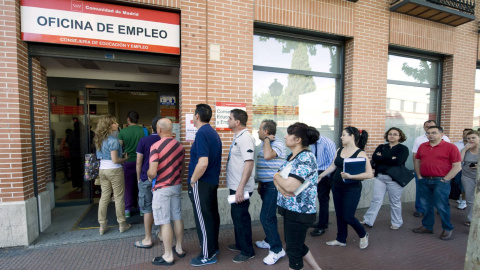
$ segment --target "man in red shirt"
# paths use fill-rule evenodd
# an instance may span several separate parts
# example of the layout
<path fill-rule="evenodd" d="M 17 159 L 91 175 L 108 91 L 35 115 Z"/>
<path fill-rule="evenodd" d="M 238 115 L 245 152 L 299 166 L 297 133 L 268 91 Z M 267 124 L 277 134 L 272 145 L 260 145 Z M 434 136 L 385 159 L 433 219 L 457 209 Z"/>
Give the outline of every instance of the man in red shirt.
<path fill-rule="evenodd" d="M 434 205 L 441 217 L 443 231 L 440 237 L 443 241 L 452 239 L 453 224 L 451 224 L 449 199 L 450 187 L 450 182 L 461 169 L 461 158 L 460 153 L 455 145 L 442 140 L 443 130 L 440 126 L 430 126 L 426 132 L 429 142 L 422 143 L 416 153 L 414 167 L 419 180 L 419 185 L 420 201 L 425 211 L 422 221 L 422 226 L 412 230 L 416 233 L 433 233 L 433 228 L 435 216 L 434 211 Z"/>
<path fill-rule="evenodd" d="M 149 169 L 147 173 L 149 180 L 154 181 L 153 186 L 153 193 L 152 208 L 155 225 L 160 225 L 162 237 L 164 245 L 164 255 L 154 258 L 152 262 L 155 265 L 173 265 L 174 262 L 173 253 L 182 258 L 186 255 L 182 248 L 184 226 L 181 217 L 181 193 L 182 189 L 181 178 L 182 165 L 185 153 L 182 145 L 172 137 L 172 121 L 166 118 L 162 118 L 157 123 L 157 131 L 161 139 L 151 146 L 150 150 Z M 173 240 L 173 230 L 175 233 L 176 245 L 172 251 Z M 174 231 L 170 224 L 173 219 Z"/>

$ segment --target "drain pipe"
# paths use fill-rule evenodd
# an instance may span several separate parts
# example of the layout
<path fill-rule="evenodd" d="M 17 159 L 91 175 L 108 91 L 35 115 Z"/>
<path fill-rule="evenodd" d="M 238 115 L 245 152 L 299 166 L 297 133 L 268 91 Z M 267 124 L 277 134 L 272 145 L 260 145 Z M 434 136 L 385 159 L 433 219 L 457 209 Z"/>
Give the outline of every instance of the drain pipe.
<path fill-rule="evenodd" d="M 30 55 L 28 58 L 29 88 L 29 98 L 30 120 L 31 138 L 32 160 L 33 183 L 34 191 L 34 195 L 37 200 L 38 224 L 38 228 L 39 234 L 41 231 L 41 214 L 39 201 L 38 194 L 38 182 L 37 167 L 36 150 L 35 129 L 34 106 L 33 80 L 32 63 L 32 58 Z"/>

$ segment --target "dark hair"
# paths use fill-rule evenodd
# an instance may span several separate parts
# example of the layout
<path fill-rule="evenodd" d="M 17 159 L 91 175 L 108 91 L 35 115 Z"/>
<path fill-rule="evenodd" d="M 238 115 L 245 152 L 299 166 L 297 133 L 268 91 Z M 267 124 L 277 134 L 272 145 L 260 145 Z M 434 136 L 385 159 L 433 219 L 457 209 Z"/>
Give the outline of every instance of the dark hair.
<path fill-rule="evenodd" d="M 368 132 L 365 130 L 360 130 L 355 127 L 349 126 L 343 129 L 350 135 L 353 135 L 354 137 L 355 145 L 359 148 L 363 150 L 364 150 L 368 140 Z"/>
<path fill-rule="evenodd" d="M 302 146 L 306 147 L 316 142 L 319 138 L 320 134 L 318 130 L 311 126 L 309 126 L 303 123 L 297 122 L 287 127 L 287 132 L 289 135 L 293 135 L 301 139 L 302 143 Z"/>
<path fill-rule="evenodd" d="M 132 123 L 137 124 L 139 120 L 139 114 L 135 111 L 129 111 L 127 115 L 127 119 L 128 117 Z"/>
<path fill-rule="evenodd" d="M 391 130 L 395 130 L 399 132 L 400 137 L 399 142 L 403 142 L 407 140 L 407 138 L 403 131 L 400 129 L 396 127 L 392 127 L 386 131 L 384 135 L 384 138 L 387 143 L 388 141 L 388 134 Z"/>
<path fill-rule="evenodd" d="M 154 133 L 157 133 L 157 123 L 161 118 L 159 116 L 155 116 L 152 121 L 152 129 Z"/>
<path fill-rule="evenodd" d="M 268 120 L 263 120 L 262 123 L 264 123 L 263 130 L 267 132 L 270 135 L 276 135 L 276 129 L 277 125 L 276 122 L 270 119 L 266 119 Z"/>
<path fill-rule="evenodd" d="M 194 114 L 199 116 L 201 122 L 205 123 L 209 123 L 212 117 L 212 110 L 210 106 L 206 104 L 197 104 L 196 107 Z"/>
<path fill-rule="evenodd" d="M 233 115 L 234 120 L 236 120 L 240 121 L 240 124 L 244 126 L 246 126 L 247 125 L 248 117 L 247 113 L 243 110 L 239 109 L 234 109 L 229 112 Z"/>
<path fill-rule="evenodd" d="M 427 123 L 434 123 L 436 126 L 436 121 L 434 120 L 428 120 L 426 121 L 425 121 L 423 125 L 425 125 Z"/>
<path fill-rule="evenodd" d="M 480 132 L 478 131 L 471 130 L 471 131 L 467 133 L 467 137 L 469 135 L 473 135 L 474 134 L 478 136 L 479 138 L 480 136 Z"/>
<path fill-rule="evenodd" d="M 473 129 L 471 128 L 465 128 L 463 131 L 463 132 L 468 131 L 473 131 Z"/>
<path fill-rule="evenodd" d="M 438 129 L 440 133 L 443 133 L 444 131 L 442 127 L 440 126 L 432 126 L 430 127 L 426 130 L 434 129 L 434 128 Z"/>
<path fill-rule="evenodd" d="M 69 128 L 65 130 L 65 133 L 68 134 L 72 132 L 72 129 Z"/>

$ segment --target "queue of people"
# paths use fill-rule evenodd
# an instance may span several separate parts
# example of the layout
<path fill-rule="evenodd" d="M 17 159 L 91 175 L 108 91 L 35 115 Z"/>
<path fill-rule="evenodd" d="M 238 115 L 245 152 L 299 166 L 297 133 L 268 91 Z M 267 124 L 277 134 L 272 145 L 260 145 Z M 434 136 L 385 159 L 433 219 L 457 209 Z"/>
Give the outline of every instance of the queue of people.
<path fill-rule="evenodd" d="M 253 137 L 246 127 L 248 116 L 244 110 L 235 109 L 230 112 L 228 126 L 234 133 L 226 165 L 227 187 L 232 198 L 231 211 L 235 237 L 227 248 L 238 253 L 231 259 L 237 264 L 255 258 L 254 242 L 258 248 L 268 249 L 269 253 L 262 261 L 267 265 L 272 265 L 287 255 L 290 269 L 303 269 L 305 263 L 312 269 L 321 269 L 305 242 L 308 228 L 313 227 L 310 236 L 317 237 L 323 235 L 328 228 L 329 195 L 332 191 L 338 232 L 336 239 L 326 242 L 328 246 L 347 246 L 348 224 L 354 229 L 359 238 L 359 249 L 366 249 L 369 244 L 369 235 L 365 228 L 373 226 L 387 191 L 389 195 L 391 208 L 391 230 L 399 230 L 403 224 L 401 199 L 403 188 L 409 180 L 416 178 L 417 191 L 415 216 L 422 217 L 422 226 L 412 231 L 416 233 L 433 233 L 434 206 L 441 216 L 443 232 L 439 237 L 443 240 L 452 239 L 453 226 L 450 220 L 450 209 L 448 201 L 451 180 L 462 170 L 461 177 L 468 211 L 465 225 L 470 226 L 480 140 L 479 132 L 469 131 L 466 135 L 466 143 L 461 151 L 444 139 L 443 129 L 431 120 L 424 123 L 426 134 L 415 139 L 414 158 L 415 176 L 412 172 L 407 182 L 401 182 L 393 172 L 404 169 L 409 155 L 408 148 L 402 144 L 407 138 L 401 129 L 392 126 L 384 135 L 385 144 L 380 144 L 372 154 L 372 164 L 364 150 L 368 140 L 368 132 L 349 126 L 342 130 L 342 146 L 335 150 L 335 144 L 312 127 L 298 122 L 289 126 L 283 141 L 276 137 L 277 125 L 273 120 L 263 120 L 257 133 L 261 142 L 256 148 Z M 183 228 L 181 205 L 181 178 L 185 152 L 181 144 L 172 137 L 172 123 L 169 119 L 156 117 L 152 122 L 153 133 L 147 137 L 137 136 L 135 170 L 138 189 L 138 203 L 144 216 L 145 238 L 134 243 L 136 248 L 150 248 L 154 245 L 151 237 L 153 224 L 161 226 L 158 237 L 164 244 L 164 254 L 153 259 L 153 265 L 173 265 L 175 256 L 181 258 L 187 255 L 182 246 Z M 190 162 L 188 166 L 188 194 L 192 204 L 200 250 L 199 254 L 190 260 L 191 266 L 203 266 L 218 262 L 220 220 L 217 197 L 222 159 L 222 142 L 219 135 L 210 125 L 212 110 L 208 104 L 197 104 L 192 122 L 198 130 L 190 152 Z M 129 143 L 125 134 L 121 142 L 112 135 L 119 127 L 114 117 L 105 116 L 100 121 L 96 129 L 95 144 L 100 163 L 100 180 L 102 191 L 98 216 L 101 236 L 107 231 L 106 208 L 113 190 L 120 233 L 132 227 L 126 223 L 126 212 L 124 194 L 127 184 L 125 163 L 131 160 L 129 154 L 122 156 L 122 144 Z M 249 207 L 256 180 L 262 203 L 260 218 L 266 237 L 253 242 Z M 354 216 L 361 197 L 362 180 L 374 178 L 372 203 L 361 221 Z M 365 162 L 359 173 L 348 173 L 344 167 L 345 159 L 359 158 Z M 277 211 L 283 218 L 285 250 L 278 231 Z M 133 123 L 138 120 L 138 115 L 129 114 L 128 119 Z M 317 212 L 316 201 L 318 195 L 319 215 L 316 223 Z M 286 147 L 292 153 L 286 157 Z"/>

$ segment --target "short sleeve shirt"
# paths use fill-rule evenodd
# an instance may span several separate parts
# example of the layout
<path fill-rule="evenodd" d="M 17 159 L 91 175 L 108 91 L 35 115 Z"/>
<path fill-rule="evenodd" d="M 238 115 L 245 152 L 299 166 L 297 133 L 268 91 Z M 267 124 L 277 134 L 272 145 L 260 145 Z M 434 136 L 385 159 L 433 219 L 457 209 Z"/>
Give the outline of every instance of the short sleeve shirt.
<path fill-rule="evenodd" d="M 244 129 L 235 136 L 231 146 L 227 162 L 227 188 L 234 190 L 237 190 L 242 176 L 245 163 L 245 161 L 254 161 L 254 156 L 255 144 L 254 139 L 248 130 Z M 244 191 L 253 192 L 254 188 L 254 177 L 253 172 L 245 185 Z"/>
<path fill-rule="evenodd" d="M 302 182 L 307 181 L 310 183 L 305 190 L 296 196 L 292 197 L 284 197 L 279 191 L 277 198 L 277 205 L 285 209 L 295 212 L 306 214 L 311 214 L 316 213 L 317 183 L 318 178 L 316 161 L 313 153 L 308 150 L 304 150 L 290 160 L 285 162 L 280 168 L 280 170 L 290 164 L 292 168 L 288 177 L 292 177 Z"/>
<path fill-rule="evenodd" d="M 134 125 L 128 127 L 121 130 L 117 139 L 123 141 L 124 148 L 126 153 L 128 153 L 128 160 L 126 161 L 136 161 L 136 150 L 139 140 L 144 137 L 144 130 L 142 126 Z"/>
<path fill-rule="evenodd" d="M 162 138 L 151 146 L 151 150 L 149 162 L 158 162 L 156 180 L 153 190 L 176 185 L 181 184 L 181 173 L 182 165 L 184 158 L 185 154 L 183 146 L 176 140 L 170 136 Z"/>
<path fill-rule="evenodd" d="M 415 139 L 414 144 L 412 150 L 413 153 L 417 153 L 418 149 L 420 145 L 426 142 L 428 142 L 428 139 L 426 135 L 424 134 L 420 136 L 419 136 Z M 449 138 L 447 136 L 443 135 L 442 140 L 447 141 L 445 142 L 450 142 Z"/>
<path fill-rule="evenodd" d="M 260 148 L 257 155 L 256 172 L 256 176 L 258 181 L 265 182 L 269 182 L 273 181 L 273 177 L 285 160 L 285 147 L 284 143 L 278 140 L 270 141 L 271 148 L 276 152 L 276 157 L 270 160 L 265 160 L 263 151 L 264 141 L 259 146 Z"/>
<path fill-rule="evenodd" d="M 119 141 L 114 137 L 110 135 L 109 135 L 106 140 L 102 143 L 102 145 L 101 149 L 96 151 L 96 153 L 97 157 L 101 159 L 100 164 L 100 169 L 106 169 L 119 168 L 123 166 L 120 164 L 115 164 L 112 162 L 111 151 L 118 151 L 118 158 L 121 158 L 122 154 L 122 148 L 120 145 Z"/>
<path fill-rule="evenodd" d="M 446 142 L 442 140 L 439 144 L 433 147 L 428 142 L 421 144 L 416 154 L 415 158 L 420 160 L 420 175 L 427 177 L 444 177 L 453 167 L 452 163 L 461 162 L 461 157 L 457 147 L 453 144 Z"/>
<path fill-rule="evenodd" d="M 208 164 L 207 168 L 203 174 L 198 181 L 202 181 L 214 185 L 219 185 L 219 177 L 221 168 L 222 148 L 222 143 L 218 134 L 209 124 L 205 124 L 199 128 L 195 136 L 194 142 L 191 148 L 190 157 L 189 171 L 188 178 L 188 184 L 190 184 L 191 179 L 199 158 L 204 157 L 208 157 Z"/>
<path fill-rule="evenodd" d="M 137 146 L 136 153 L 138 154 L 142 154 L 143 156 L 142 169 L 141 167 L 140 180 L 144 181 L 148 180 L 147 172 L 149 168 L 150 149 L 153 144 L 160 140 L 160 136 L 156 133 L 153 133 L 149 136 L 145 137 L 140 140 Z"/>

